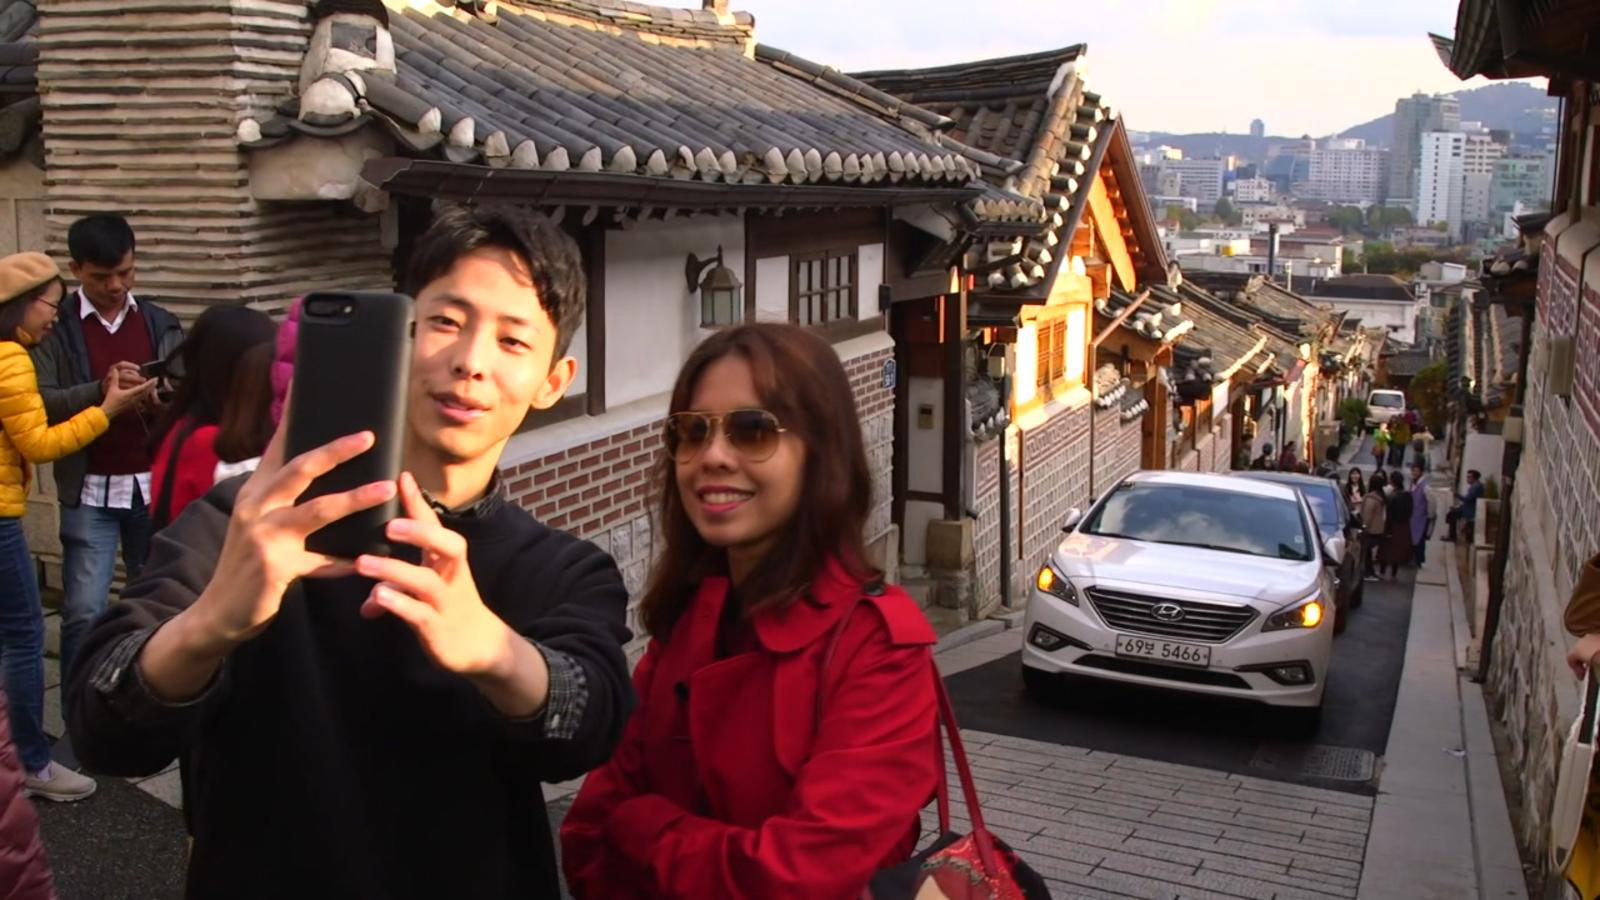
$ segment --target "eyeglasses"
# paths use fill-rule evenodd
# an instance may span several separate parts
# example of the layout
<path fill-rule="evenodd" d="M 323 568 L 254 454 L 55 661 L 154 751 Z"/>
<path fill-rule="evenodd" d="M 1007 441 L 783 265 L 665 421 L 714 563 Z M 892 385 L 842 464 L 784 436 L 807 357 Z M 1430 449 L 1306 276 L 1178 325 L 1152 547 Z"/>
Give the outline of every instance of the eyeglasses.
<path fill-rule="evenodd" d="M 760 409 L 739 409 L 720 414 L 693 412 L 679 412 L 668 416 L 663 437 L 668 454 L 678 463 L 686 463 L 692 460 L 711 444 L 718 429 L 724 434 L 730 446 L 749 462 L 762 462 L 772 457 L 779 446 L 781 434 L 786 431 L 771 412 Z"/>

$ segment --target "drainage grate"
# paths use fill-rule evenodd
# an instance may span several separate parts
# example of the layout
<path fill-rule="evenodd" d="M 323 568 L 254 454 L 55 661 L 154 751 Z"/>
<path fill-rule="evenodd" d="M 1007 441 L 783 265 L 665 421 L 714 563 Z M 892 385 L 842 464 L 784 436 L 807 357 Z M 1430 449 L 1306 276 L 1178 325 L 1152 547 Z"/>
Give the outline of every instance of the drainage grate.
<path fill-rule="evenodd" d="M 1376 771 L 1376 755 L 1370 751 L 1354 748 L 1314 744 L 1310 745 L 1264 745 L 1259 748 L 1251 762 L 1253 768 L 1272 770 L 1283 773 L 1334 780 L 1361 782 L 1372 781 Z"/>

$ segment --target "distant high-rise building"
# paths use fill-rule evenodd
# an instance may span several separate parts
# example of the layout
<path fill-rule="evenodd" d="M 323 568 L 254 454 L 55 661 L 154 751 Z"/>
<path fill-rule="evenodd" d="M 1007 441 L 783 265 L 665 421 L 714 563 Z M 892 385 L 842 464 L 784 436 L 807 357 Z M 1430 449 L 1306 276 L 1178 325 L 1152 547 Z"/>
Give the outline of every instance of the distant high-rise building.
<path fill-rule="evenodd" d="M 1501 217 L 1514 211 L 1520 203 L 1526 210 L 1548 208 L 1554 172 L 1554 159 L 1550 156 L 1531 157 L 1507 157 L 1494 160 L 1491 184 L 1490 215 L 1494 217 Z"/>
<path fill-rule="evenodd" d="M 1265 128 L 1263 120 L 1258 118 L 1253 120 L 1250 125 L 1250 135 L 1254 138 L 1263 138 L 1265 135 Z"/>
<path fill-rule="evenodd" d="M 1228 161 L 1221 159 L 1184 159 L 1167 161 L 1162 164 L 1163 178 L 1176 174 L 1180 179 L 1177 195 L 1195 198 L 1204 209 L 1213 205 L 1222 197 L 1225 175 L 1229 168 Z M 1169 186 L 1163 181 L 1163 187 Z"/>
<path fill-rule="evenodd" d="M 1339 203 L 1375 203 L 1384 200 L 1385 180 L 1388 174 L 1388 156 L 1384 151 L 1367 147 L 1361 139 L 1332 139 L 1310 152 L 1308 187 L 1310 199 L 1319 199 Z"/>
<path fill-rule="evenodd" d="M 1447 223 L 1450 238 L 1458 239 L 1462 233 L 1464 190 L 1465 186 L 1464 169 L 1467 135 L 1452 131 L 1429 131 L 1421 136 L 1417 183 L 1415 219 L 1421 225 Z"/>
<path fill-rule="evenodd" d="M 1491 218 L 1491 191 L 1494 163 L 1505 155 L 1506 146 L 1493 140 L 1488 131 L 1480 134 L 1468 134 L 1464 143 L 1462 163 L 1463 181 L 1462 218 L 1464 222 L 1488 222 Z"/>
<path fill-rule="evenodd" d="M 1444 95 L 1429 95 L 1418 93 L 1411 97 L 1398 100 L 1395 108 L 1392 143 L 1389 162 L 1388 198 L 1413 201 L 1418 195 L 1417 173 L 1420 163 L 1422 135 L 1431 132 L 1452 132 L 1461 129 L 1460 104 L 1457 98 Z"/>

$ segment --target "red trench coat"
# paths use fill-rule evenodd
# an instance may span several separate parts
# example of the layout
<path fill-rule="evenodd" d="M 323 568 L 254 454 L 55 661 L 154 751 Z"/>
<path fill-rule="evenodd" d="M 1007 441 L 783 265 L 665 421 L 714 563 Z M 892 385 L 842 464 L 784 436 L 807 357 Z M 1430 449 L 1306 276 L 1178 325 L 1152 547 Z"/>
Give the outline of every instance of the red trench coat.
<path fill-rule="evenodd" d="M 5 695 L 0 691 L 0 900 L 56 900 L 52 875 L 41 839 L 35 810 L 25 793 L 25 773 L 10 736 L 8 712 Z"/>
<path fill-rule="evenodd" d="M 563 864 L 569 887 L 577 898 L 650 897 L 695 898 L 840 898 L 857 896 L 873 872 L 907 858 L 917 842 L 918 812 L 931 798 L 939 776 L 930 650 L 936 636 L 914 601 L 896 587 L 866 598 L 844 629 L 828 673 L 820 670 L 834 627 L 864 587 L 834 562 L 817 578 L 810 597 L 754 619 L 758 650 L 715 660 L 715 636 L 728 586 L 725 578 L 707 578 L 666 642 L 652 641 L 634 675 L 639 705 L 611 761 L 588 776 L 561 828 Z"/>

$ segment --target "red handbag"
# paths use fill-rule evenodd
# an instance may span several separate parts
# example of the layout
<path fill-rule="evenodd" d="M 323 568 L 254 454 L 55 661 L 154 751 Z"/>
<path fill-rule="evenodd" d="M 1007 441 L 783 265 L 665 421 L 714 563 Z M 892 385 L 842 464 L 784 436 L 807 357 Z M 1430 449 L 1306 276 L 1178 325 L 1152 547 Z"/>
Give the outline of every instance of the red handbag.
<path fill-rule="evenodd" d="M 972 775 L 948 693 L 930 652 L 929 667 L 938 703 L 935 746 L 939 776 L 936 794 L 940 837 L 905 862 L 877 872 L 860 894 L 863 900 L 1051 900 L 1045 881 L 1019 858 L 1013 849 L 986 828 Z M 943 743 L 949 741 L 972 830 L 963 836 L 952 831 Z M 828 672 L 838 641 L 862 599 L 857 598 L 836 627 L 822 662 L 823 671 Z M 882 585 L 876 583 L 866 586 L 867 594 L 881 593 Z M 822 705 L 818 705 L 818 723 L 820 727 Z"/>

